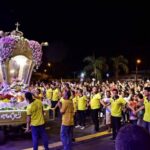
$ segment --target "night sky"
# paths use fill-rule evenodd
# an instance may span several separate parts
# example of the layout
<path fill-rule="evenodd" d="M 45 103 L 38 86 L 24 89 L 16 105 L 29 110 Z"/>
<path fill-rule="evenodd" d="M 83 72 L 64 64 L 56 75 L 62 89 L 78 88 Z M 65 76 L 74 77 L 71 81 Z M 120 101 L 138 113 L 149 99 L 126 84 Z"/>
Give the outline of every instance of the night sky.
<path fill-rule="evenodd" d="M 137 57 L 142 59 L 141 69 L 150 69 L 149 56 L 150 58 L 150 14 L 148 10 L 147 4 L 135 3 L 134 4 L 128 3 L 118 3 L 114 2 L 108 3 L 98 3 L 93 1 L 89 2 L 80 2 L 71 0 L 70 2 L 64 1 L 36 1 L 28 1 L 20 0 L 19 2 L 14 0 L 7 1 L 1 1 L 0 16 L 0 30 L 10 31 L 16 28 L 14 24 L 18 21 L 21 25 L 19 29 L 24 32 L 25 38 L 37 40 L 40 42 L 45 41 L 49 41 L 49 47 L 44 48 L 44 53 L 43 60 L 48 60 L 54 63 L 61 64 L 62 69 L 65 66 L 69 69 L 64 71 L 78 71 L 82 69 L 83 65 L 82 61 L 85 56 L 92 55 L 94 52 L 96 56 L 103 56 L 109 59 L 110 57 L 119 55 L 121 54 L 128 58 L 130 63 L 130 70 L 133 70 L 135 67 L 135 61 Z"/>

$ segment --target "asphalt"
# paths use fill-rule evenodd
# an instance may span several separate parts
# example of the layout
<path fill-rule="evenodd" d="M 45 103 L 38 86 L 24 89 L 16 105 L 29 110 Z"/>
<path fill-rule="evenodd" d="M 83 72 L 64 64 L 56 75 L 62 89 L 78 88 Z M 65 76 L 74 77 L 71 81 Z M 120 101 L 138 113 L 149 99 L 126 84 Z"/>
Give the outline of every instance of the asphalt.
<path fill-rule="evenodd" d="M 111 137 L 109 136 L 105 136 L 107 137 L 102 137 L 91 139 L 87 141 L 78 143 L 73 145 L 73 150 L 92 150 L 90 149 L 97 150 L 115 150 L 115 146 L 114 142 L 110 140 Z"/>
<path fill-rule="evenodd" d="M 76 140 L 73 145 L 73 150 L 80 148 L 80 150 L 84 149 L 86 150 L 90 149 L 91 150 L 91 147 L 95 149 L 95 150 L 98 149 L 103 150 L 105 147 L 105 150 L 114 150 L 114 143 L 107 137 L 111 134 L 107 132 L 105 132 L 106 128 L 102 121 L 100 121 L 100 132 L 98 133 L 94 133 L 94 126 L 93 126 L 90 118 L 85 122 L 89 122 L 86 124 L 86 128 L 84 130 L 78 129 L 74 129 L 74 137 Z M 21 127 L 13 127 L 13 129 L 12 130 L 8 132 L 6 144 L 0 146 L 0 150 L 31 150 L 32 148 L 32 141 L 31 134 L 26 134 L 22 132 Z M 60 119 L 56 119 L 52 121 L 51 121 L 46 124 L 46 130 L 48 134 L 49 138 L 49 145 L 50 149 L 55 150 L 63 149 L 62 148 L 62 144 L 60 141 L 60 129 L 61 121 Z M 41 149 L 42 150 L 43 149 L 41 140 L 39 140 L 39 150 Z"/>
<path fill-rule="evenodd" d="M 75 143 L 73 146 L 73 150 L 92 150 L 90 149 L 97 150 L 115 150 L 115 146 L 114 142 L 109 139 L 112 137 L 108 136 L 104 137 L 103 136 L 101 137 L 92 139 L 84 141 L 84 142 Z M 53 150 L 60 150 L 56 148 L 56 149 Z"/>

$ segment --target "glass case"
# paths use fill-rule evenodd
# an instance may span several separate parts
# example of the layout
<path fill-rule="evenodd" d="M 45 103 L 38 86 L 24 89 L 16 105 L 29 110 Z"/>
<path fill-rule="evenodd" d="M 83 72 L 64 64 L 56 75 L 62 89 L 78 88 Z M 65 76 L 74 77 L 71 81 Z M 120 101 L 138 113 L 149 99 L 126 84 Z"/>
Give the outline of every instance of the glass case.
<path fill-rule="evenodd" d="M 9 68 L 10 80 L 11 84 L 14 80 L 18 80 L 26 83 L 28 79 L 28 75 L 29 75 L 32 62 L 32 61 L 25 56 L 21 55 L 17 55 L 19 56 L 12 57 L 9 62 Z"/>

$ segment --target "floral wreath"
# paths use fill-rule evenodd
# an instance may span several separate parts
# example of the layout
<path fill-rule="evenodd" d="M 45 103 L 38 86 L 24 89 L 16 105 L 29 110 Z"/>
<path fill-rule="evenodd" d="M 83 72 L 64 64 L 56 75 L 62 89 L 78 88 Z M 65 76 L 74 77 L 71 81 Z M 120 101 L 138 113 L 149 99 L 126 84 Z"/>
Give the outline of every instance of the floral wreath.
<path fill-rule="evenodd" d="M 16 38 L 15 38 L 11 36 L 7 36 L 0 38 L 0 59 L 2 62 L 6 60 L 11 57 L 12 54 L 14 49 L 15 49 L 15 46 L 17 42 Z"/>
<path fill-rule="evenodd" d="M 32 50 L 32 52 L 33 60 L 36 65 L 36 66 L 40 66 L 42 57 L 42 47 L 41 46 L 37 41 L 31 40 L 30 42 L 29 40 L 29 45 Z"/>
<path fill-rule="evenodd" d="M 22 39 L 18 36 L 14 36 L 10 35 L 8 36 L 7 36 L 0 38 L 0 61 L 4 62 L 5 61 L 11 57 L 14 49 L 15 49 L 15 47 L 18 41 Z M 42 49 L 41 45 L 36 41 L 32 40 L 27 42 L 29 43 L 29 45 L 32 50 L 32 55 L 33 61 L 37 67 L 39 67 L 41 63 L 42 56 L 43 52 L 42 54 Z"/>

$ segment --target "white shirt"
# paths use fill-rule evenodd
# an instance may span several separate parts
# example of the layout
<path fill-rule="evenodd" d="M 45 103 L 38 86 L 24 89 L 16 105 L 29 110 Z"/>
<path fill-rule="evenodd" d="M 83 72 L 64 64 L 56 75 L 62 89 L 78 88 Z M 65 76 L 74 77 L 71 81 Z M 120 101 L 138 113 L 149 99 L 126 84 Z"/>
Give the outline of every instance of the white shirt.
<path fill-rule="evenodd" d="M 106 113 L 110 113 L 111 111 L 111 106 L 110 105 L 106 107 Z M 108 104 L 109 102 L 110 104 L 110 98 L 107 98 L 107 97 L 103 99 L 104 102 Z"/>

